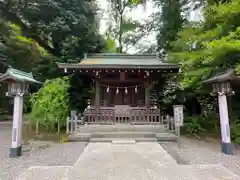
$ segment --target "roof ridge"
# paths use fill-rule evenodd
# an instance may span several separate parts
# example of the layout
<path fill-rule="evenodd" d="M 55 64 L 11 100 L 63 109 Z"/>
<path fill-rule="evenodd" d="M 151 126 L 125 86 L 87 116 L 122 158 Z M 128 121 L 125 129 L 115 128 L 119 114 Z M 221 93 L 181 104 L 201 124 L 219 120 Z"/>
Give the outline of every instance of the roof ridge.
<path fill-rule="evenodd" d="M 25 72 L 14 68 L 9 68 L 7 71 L 8 73 L 12 71 L 13 72 L 17 74 L 26 76 L 32 78 L 33 78 L 33 77 L 32 73 Z"/>
<path fill-rule="evenodd" d="M 156 55 L 157 54 L 132 54 L 116 53 L 98 53 L 94 54 L 88 54 L 86 58 L 87 59 L 89 58 L 87 57 L 94 58 L 114 58 L 112 57 L 117 58 L 121 58 L 126 57 L 132 59 L 139 59 L 154 58 L 158 59 Z"/>

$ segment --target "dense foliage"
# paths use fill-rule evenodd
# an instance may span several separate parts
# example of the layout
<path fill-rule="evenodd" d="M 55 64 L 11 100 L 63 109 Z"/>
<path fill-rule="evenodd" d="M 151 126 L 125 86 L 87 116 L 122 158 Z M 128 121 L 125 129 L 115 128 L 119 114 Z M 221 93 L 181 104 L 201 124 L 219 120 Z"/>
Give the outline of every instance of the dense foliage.
<path fill-rule="evenodd" d="M 25 71 L 33 73 L 35 78 L 43 82 L 48 79 L 56 78 L 63 75 L 57 68 L 56 62 L 67 62 L 70 60 L 79 62 L 85 53 L 95 53 L 105 51 L 106 43 L 104 39 L 99 33 L 99 29 L 98 8 L 95 1 L 77 0 L 64 1 L 62 0 L 48 0 L 44 1 L 38 0 L 32 0 L 28 1 L 22 0 L 16 1 L 8 0 L 0 1 L 0 69 L 2 74 L 10 66 Z M 1 108 L 6 109 L 9 103 L 10 99 L 5 100 L 5 91 L 0 96 L 2 101 L 4 98 Z M 81 89 L 81 78 L 76 81 L 71 81 L 71 85 Z M 81 101 L 75 101 L 70 103 L 77 107 L 81 106 Z M 75 92 L 71 92 L 79 97 L 81 92 L 75 88 Z M 31 92 L 37 91 L 37 87 L 32 86 Z M 8 112 L 12 112 L 10 108 Z M 72 97 L 70 101 L 74 100 Z"/>
<path fill-rule="evenodd" d="M 203 82 L 210 77 L 218 72 L 222 72 L 229 68 L 233 68 L 237 74 L 239 71 L 240 64 L 239 57 L 240 52 L 239 35 L 240 23 L 235 19 L 238 19 L 240 15 L 240 0 L 216 1 L 200 2 L 204 4 L 203 13 L 203 21 L 191 22 L 184 22 L 177 34 L 177 39 L 168 41 L 167 47 L 168 61 L 181 64 L 181 73 L 177 76 L 168 81 L 164 89 L 165 96 L 160 100 L 170 106 L 177 102 L 181 102 L 185 105 L 186 119 L 185 130 L 189 133 L 195 134 L 202 132 L 219 132 L 219 120 L 217 103 L 217 99 L 209 96 L 209 89 L 207 89 Z M 239 134 L 240 130 L 238 122 L 239 114 L 239 94 L 238 87 L 233 87 L 236 93 L 234 98 L 228 97 L 233 140 L 234 139 L 239 142 Z M 168 21 L 173 21 L 169 17 Z M 179 85 L 175 86 L 178 81 Z"/>
<path fill-rule="evenodd" d="M 100 50 L 104 45 L 104 41 L 98 32 L 98 20 L 96 19 L 97 7 L 95 1 L 75 0 L 66 1 L 62 0 L 48 0 L 44 1 L 38 0 L 24 1 L 24 4 L 14 2 L 10 0 L 5 0 L 0 2 L 0 12 L 6 20 L 10 21 L 20 27 L 24 33 L 24 35 L 31 38 L 37 42 L 37 43 L 54 56 L 61 57 L 65 60 L 83 56 L 83 53 L 89 52 L 93 52 L 96 50 Z"/>
<path fill-rule="evenodd" d="M 178 33 L 181 29 L 184 23 L 187 21 L 185 16 L 183 14 L 186 9 L 185 7 L 189 2 L 190 1 L 182 0 L 171 1 L 167 0 L 154 0 L 155 4 L 159 7 L 160 12 L 160 16 L 156 19 L 157 23 L 158 21 L 156 29 L 158 33 L 157 38 L 158 47 L 159 55 L 164 58 L 166 52 L 171 49 L 172 42 L 178 39 Z M 158 16 L 158 14 L 155 15 Z"/>
<path fill-rule="evenodd" d="M 70 86 L 69 81 L 69 77 L 62 77 L 64 78 L 59 78 L 51 80 L 48 80 L 45 82 L 43 87 L 39 89 L 39 91 L 33 94 L 30 101 L 31 103 L 32 110 L 30 114 L 30 120 L 35 122 L 39 122 L 39 125 L 44 127 L 47 130 L 51 130 L 55 128 L 58 122 L 60 126 L 61 127 L 66 125 L 66 120 L 69 114 L 69 88 Z"/>

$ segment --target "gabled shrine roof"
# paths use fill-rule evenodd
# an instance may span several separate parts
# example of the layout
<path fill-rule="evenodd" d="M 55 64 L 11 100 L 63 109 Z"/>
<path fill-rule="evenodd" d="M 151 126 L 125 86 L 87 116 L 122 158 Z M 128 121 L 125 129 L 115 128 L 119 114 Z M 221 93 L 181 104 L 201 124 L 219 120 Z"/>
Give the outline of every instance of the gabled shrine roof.
<path fill-rule="evenodd" d="M 98 55 L 94 55 L 82 60 L 80 63 L 81 64 L 104 64 L 102 65 L 106 64 L 125 65 L 156 65 L 163 64 L 160 60 L 155 57 L 157 56 L 151 55 L 131 55 L 113 54 L 100 54 Z"/>
<path fill-rule="evenodd" d="M 176 64 L 165 63 L 156 57 L 156 55 L 150 54 L 137 55 L 121 54 L 106 53 L 103 53 L 99 54 L 91 54 L 89 55 L 80 62 L 78 63 L 58 63 L 59 68 L 77 68 L 81 69 L 81 68 L 85 69 L 90 68 L 120 68 L 124 69 L 125 67 L 126 69 L 133 68 L 142 69 L 146 68 L 153 69 L 179 69 L 179 66 Z"/>
<path fill-rule="evenodd" d="M 33 73 L 28 73 L 23 71 L 12 68 L 8 68 L 6 72 L 5 73 L 0 75 L 0 82 L 2 82 L 6 80 L 13 80 L 22 82 L 35 83 L 42 84 L 42 83 L 34 79 L 33 75 L 31 74 Z"/>

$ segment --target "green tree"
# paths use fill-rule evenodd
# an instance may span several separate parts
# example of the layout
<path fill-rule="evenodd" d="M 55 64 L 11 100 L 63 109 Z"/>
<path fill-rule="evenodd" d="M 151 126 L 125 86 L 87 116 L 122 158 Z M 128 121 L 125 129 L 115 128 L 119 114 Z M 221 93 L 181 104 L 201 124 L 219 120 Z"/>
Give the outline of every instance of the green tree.
<path fill-rule="evenodd" d="M 9 65 L 15 68 L 34 73 L 34 74 L 40 81 L 44 81 L 47 79 L 55 78 L 63 75 L 58 70 L 55 62 L 68 62 L 68 60 L 73 60 L 79 62 L 85 53 L 95 53 L 103 51 L 106 45 L 105 39 L 99 34 L 99 20 L 97 16 L 98 9 L 95 1 L 75 0 L 66 1 L 62 0 L 49 0 L 45 1 L 39 0 L 32 0 L 28 1 L 22 0 L 16 1 L 8 0 L 0 1 L 0 43 L 5 47 L 0 56 L 2 61 L 2 64 L 5 63 L 4 67 Z M 74 87 L 81 83 L 76 81 L 72 84 Z M 76 93 L 80 96 L 78 89 L 75 89 Z"/>
<path fill-rule="evenodd" d="M 117 49 L 118 51 L 116 41 L 108 35 L 106 37 L 106 50 L 104 50 L 108 53 L 117 53 Z"/>
<path fill-rule="evenodd" d="M 205 22 L 198 24 L 193 24 L 190 26 L 185 28 L 180 34 L 180 38 L 175 42 L 174 47 L 172 53 L 172 60 L 176 62 L 180 62 L 182 66 L 182 83 L 183 87 L 190 88 L 198 89 L 202 87 L 202 82 L 212 74 L 223 70 L 230 67 L 235 68 L 238 73 L 239 61 L 239 56 L 238 58 L 239 50 L 239 27 L 240 23 L 234 19 L 240 16 L 239 6 L 240 8 L 239 0 L 233 0 L 228 3 L 217 4 L 209 6 L 205 11 Z"/>
<path fill-rule="evenodd" d="M 98 19 L 95 17 L 98 10 L 95 1 L 76 0 L 64 1 L 53 1 L 49 0 L 45 1 L 38 0 L 24 1 L 26 3 L 13 3 L 9 0 L 0 1 L 0 14 L 8 20 L 19 26 L 22 30 L 24 36 L 29 37 L 34 40 L 49 53 L 58 57 L 62 57 L 65 61 L 68 59 L 75 59 L 78 57 L 82 57 L 84 53 L 100 51 L 105 45 L 104 40 L 99 34 L 98 29 Z"/>
<path fill-rule="evenodd" d="M 143 37 L 143 35 L 140 31 L 144 29 L 144 25 L 138 21 L 136 21 L 129 17 L 127 15 L 128 12 L 137 7 L 145 5 L 146 1 L 140 0 L 109 0 L 109 4 L 110 4 L 108 13 L 110 18 L 107 20 L 109 21 L 108 28 L 106 33 L 108 38 L 109 37 L 117 42 L 117 52 L 121 53 L 126 51 L 133 46 Z"/>
<path fill-rule="evenodd" d="M 219 72 L 222 72 L 229 68 L 234 68 L 236 73 L 240 73 L 239 68 L 240 60 L 239 62 L 240 44 L 239 39 L 240 25 L 239 21 L 235 21 L 240 17 L 240 0 L 223 1 L 213 1 L 204 8 L 204 22 L 192 22 L 184 26 L 183 30 L 179 34 L 178 39 L 173 43 L 170 51 L 168 51 L 169 57 L 169 61 L 181 64 L 181 73 L 177 76 L 182 88 L 182 91 L 185 95 L 185 101 L 187 113 L 192 112 L 194 113 L 189 115 L 195 114 L 202 115 L 201 126 L 206 129 L 210 127 L 211 130 L 216 129 L 216 124 L 219 122 L 217 118 L 211 115 L 209 119 L 211 112 L 217 113 L 217 101 L 209 95 L 210 92 L 206 89 L 203 82 L 211 76 Z M 237 110 L 233 108 L 233 115 L 230 116 L 234 119 L 234 114 L 238 118 L 239 114 Z M 239 103 L 233 100 L 234 101 L 228 105 L 235 107 L 239 105 Z M 239 94 L 237 89 L 234 99 L 238 99 Z M 197 109 L 197 111 L 192 111 L 193 109 Z M 232 129 L 236 131 L 236 127 Z"/>
<path fill-rule="evenodd" d="M 56 77 L 58 75 L 55 62 L 57 61 L 57 58 L 51 55 L 36 42 L 32 39 L 26 37 L 22 35 L 22 32 L 20 27 L 10 22 L 4 21 L 5 30 L 0 28 L 1 35 L 0 36 L 0 42 L 2 45 L 0 48 L 2 51 L 0 53 L 1 59 L 2 69 L 2 73 L 6 71 L 6 69 L 9 66 L 22 70 L 29 72 L 33 72 L 36 77 L 43 81 L 48 78 Z"/>
<path fill-rule="evenodd" d="M 171 51 L 173 42 L 178 39 L 178 33 L 186 22 L 187 20 L 185 15 L 184 17 L 184 13 L 186 14 L 187 8 L 186 10 L 186 5 L 188 5 L 190 1 L 184 0 L 154 0 L 155 4 L 159 7 L 160 12 L 155 14 L 157 22 L 157 26 L 156 29 L 158 32 L 157 39 L 158 47 L 158 51 L 160 56 L 164 56 L 168 52 L 166 51 Z"/>

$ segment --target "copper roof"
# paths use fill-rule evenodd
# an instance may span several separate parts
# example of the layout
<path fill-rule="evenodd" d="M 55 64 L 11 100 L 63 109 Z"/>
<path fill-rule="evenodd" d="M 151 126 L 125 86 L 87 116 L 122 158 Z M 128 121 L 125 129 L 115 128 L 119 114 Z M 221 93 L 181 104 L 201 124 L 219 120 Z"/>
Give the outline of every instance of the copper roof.
<path fill-rule="evenodd" d="M 163 62 L 162 60 L 157 58 L 156 55 L 150 54 L 137 55 L 121 54 L 106 54 L 102 53 L 104 54 L 92 54 L 90 55 L 79 63 L 58 63 L 59 68 L 79 68 L 77 69 L 85 68 L 83 69 L 92 68 L 107 68 L 111 69 L 116 68 L 127 68 L 141 69 L 145 68 L 154 69 L 165 69 L 163 68 L 170 69 L 179 69 L 179 66 L 176 64 L 172 64 Z"/>

